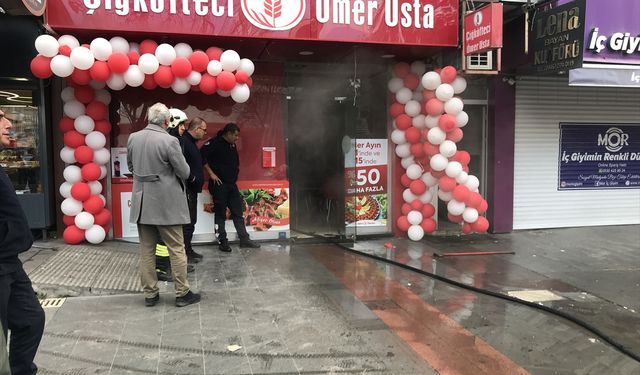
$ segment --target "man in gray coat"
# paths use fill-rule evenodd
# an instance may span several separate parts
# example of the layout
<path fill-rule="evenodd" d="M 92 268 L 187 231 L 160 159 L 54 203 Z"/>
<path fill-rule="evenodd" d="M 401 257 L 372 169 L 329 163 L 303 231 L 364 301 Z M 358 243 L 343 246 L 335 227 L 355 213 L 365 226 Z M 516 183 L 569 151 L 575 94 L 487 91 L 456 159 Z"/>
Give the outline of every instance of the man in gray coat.
<path fill-rule="evenodd" d="M 200 295 L 190 291 L 187 279 L 187 260 L 183 238 L 182 225 L 191 222 L 186 198 L 184 181 L 190 174 L 190 169 L 183 155 L 178 139 L 168 134 L 166 130 L 171 116 L 167 107 L 161 103 L 157 103 L 150 107 L 147 114 L 149 125 L 142 130 L 131 134 L 128 140 L 128 166 L 134 178 L 130 222 L 137 224 L 140 242 L 140 272 L 146 306 L 153 306 L 159 301 L 159 291 L 155 266 L 155 248 L 159 238 L 168 246 L 176 296 L 175 304 L 179 307 L 186 306 L 200 301 Z"/>

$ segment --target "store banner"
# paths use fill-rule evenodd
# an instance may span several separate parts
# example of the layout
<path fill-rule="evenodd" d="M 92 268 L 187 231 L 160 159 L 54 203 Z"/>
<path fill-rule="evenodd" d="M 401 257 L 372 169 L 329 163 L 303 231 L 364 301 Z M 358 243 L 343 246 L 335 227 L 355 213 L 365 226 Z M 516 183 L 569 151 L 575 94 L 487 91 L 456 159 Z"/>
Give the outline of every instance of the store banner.
<path fill-rule="evenodd" d="M 145 0 L 127 1 L 95 0 L 61 0 L 49 3 L 45 16 L 48 26 L 60 33 L 88 30 L 94 33 L 130 32 L 148 36 L 155 30 L 160 34 L 215 36 L 250 38 L 313 40 L 370 43 L 384 43 L 402 45 L 447 46 L 458 46 L 458 0 L 277 0 L 223 0 L 205 1 Z"/>
<path fill-rule="evenodd" d="M 629 87 L 640 88 L 640 67 L 637 69 L 624 69 L 602 68 L 583 68 L 573 69 L 569 71 L 569 86 L 589 86 L 612 87 Z"/>
<path fill-rule="evenodd" d="M 464 16 L 464 33 L 463 42 L 464 56 L 481 53 L 493 49 L 501 48 L 503 40 L 503 3 L 493 3 L 469 13 Z"/>
<path fill-rule="evenodd" d="M 558 190 L 616 189 L 640 188 L 640 124 L 598 124 L 576 123 L 560 123 L 560 130 L 559 171 Z"/>
<path fill-rule="evenodd" d="M 388 139 L 352 139 L 350 149 L 345 155 L 345 223 L 349 226 L 382 226 L 386 227 L 388 214 L 387 184 L 388 166 Z"/>

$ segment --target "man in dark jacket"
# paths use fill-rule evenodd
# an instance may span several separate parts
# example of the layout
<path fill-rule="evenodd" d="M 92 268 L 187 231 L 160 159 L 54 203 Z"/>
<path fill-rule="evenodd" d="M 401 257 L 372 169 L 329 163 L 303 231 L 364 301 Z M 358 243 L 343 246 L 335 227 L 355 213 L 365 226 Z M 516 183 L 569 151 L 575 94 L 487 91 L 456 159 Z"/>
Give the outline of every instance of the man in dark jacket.
<path fill-rule="evenodd" d="M 45 316 L 33 289 L 29 278 L 25 272 L 19 259 L 18 254 L 30 249 L 33 241 L 27 219 L 17 198 L 12 183 L 4 170 L 0 167 L 0 319 L 5 338 L 8 328 L 11 332 L 9 355 L 10 367 L 13 375 L 37 374 L 37 367 L 33 362 L 43 333 Z M 12 127 L 11 123 L 5 116 L 4 112 L 0 109 L 0 147 L 9 147 L 11 143 L 9 131 Z"/>
<path fill-rule="evenodd" d="M 197 201 L 198 195 L 202 190 L 202 186 L 204 182 L 203 169 L 203 162 L 198 148 L 196 143 L 204 137 L 207 131 L 207 124 L 202 118 L 196 117 L 185 125 L 185 131 L 182 137 L 183 154 L 191 169 L 191 173 L 187 181 L 187 199 L 191 222 L 183 226 L 184 239 L 187 256 L 196 263 L 202 259 L 202 255 L 194 251 L 192 247 L 192 240 L 197 220 Z"/>
<path fill-rule="evenodd" d="M 240 240 L 240 247 L 260 248 L 260 245 L 250 240 L 243 220 L 242 201 L 238 188 L 236 184 L 239 172 L 239 158 L 236 146 L 240 130 L 236 124 L 230 122 L 218 133 L 217 137 L 205 143 L 201 150 L 202 157 L 205 164 L 205 169 L 210 177 L 208 188 L 213 198 L 214 204 L 214 219 L 220 251 L 231 252 L 225 227 L 226 215 L 226 208 L 230 209 L 233 222 Z"/>

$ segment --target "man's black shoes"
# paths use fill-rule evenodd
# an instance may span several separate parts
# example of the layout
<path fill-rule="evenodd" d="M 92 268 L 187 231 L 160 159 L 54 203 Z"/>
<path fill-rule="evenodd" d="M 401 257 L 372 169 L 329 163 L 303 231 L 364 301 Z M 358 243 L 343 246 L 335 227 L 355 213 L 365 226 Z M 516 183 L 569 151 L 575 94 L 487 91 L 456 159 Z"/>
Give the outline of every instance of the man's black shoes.
<path fill-rule="evenodd" d="M 186 252 L 187 258 L 189 263 L 198 263 L 202 261 L 203 257 L 204 256 L 192 250 L 187 250 Z"/>
<path fill-rule="evenodd" d="M 201 295 L 190 291 L 188 293 L 181 297 L 176 297 L 175 304 L 178 307 L 183 307 L 200 302 L 201 299 Z"/>
<path fill-rule="evenodd" d="M 261 247 L 258 243 L 248 239 L 246 240 L 241 240 L 240 243 L 240 247 L 243 248 L 259 248 Z"/>
<path fill-rule="evenodd" d="M 232 250 L 232 249 L 227 242 L 223 242 L 219 244 L 219 250 L 223 252 L 231 252 Z"/>
<path fill-rule="evenodd" d="M 150 298 L 145 298 L 145 305 L 146 307 L 150 307 L 154 306 L 158 303 L 159 299 L 159 294 L 156 294 L 154 297 Z"/>

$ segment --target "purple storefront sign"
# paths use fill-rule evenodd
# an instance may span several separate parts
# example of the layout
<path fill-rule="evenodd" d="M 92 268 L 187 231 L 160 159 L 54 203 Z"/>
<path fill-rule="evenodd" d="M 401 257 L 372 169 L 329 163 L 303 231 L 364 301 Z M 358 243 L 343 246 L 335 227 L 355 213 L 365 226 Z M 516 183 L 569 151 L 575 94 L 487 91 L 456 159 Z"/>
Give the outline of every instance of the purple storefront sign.
<path fill-rule="evenodd" d="M 574 123 L 560 123 L 560 143 L 558 167 L 558 190 L 616 189 L 640 188 L 640 124 L 596 124 Z"/>
<path fill-rule="evenodd" d="M 640 1 L 630 0 L 588 0 L 586 8 L 586 20 L 585 29 L 583 59 L 584 63 L 631 64 L 640 65 Z"/>

